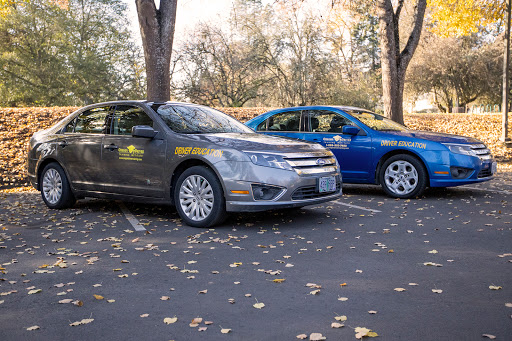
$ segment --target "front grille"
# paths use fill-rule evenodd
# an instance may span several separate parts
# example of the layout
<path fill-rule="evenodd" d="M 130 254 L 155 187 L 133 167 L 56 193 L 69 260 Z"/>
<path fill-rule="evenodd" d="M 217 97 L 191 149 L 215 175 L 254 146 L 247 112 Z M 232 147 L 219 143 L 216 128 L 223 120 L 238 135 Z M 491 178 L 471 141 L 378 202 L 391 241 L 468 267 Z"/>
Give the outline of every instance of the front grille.
<path fill-rule="evenodd" d="M 475 145 L 471 145 L 471 148 L 476 155 L 482 160 L 487 160 L 492 158 L 492 156 L 490 150 L 483 144 L 473 144 Z"/>
<path fill-rule="evenodd" d="M 333 192 L 323 193 L 318 192 L 317 187 L 318 186 L 307 186 L 298 188 L 292 195 L 292 200 L 303 200 L 319 198 L 334 194 L 339 192 L 341 188 L 341 182 L 338 178 L 336 184 L 336 191 Z"/>
<path fill-rule="evenodd" d="M 337 166 L 335 157 L 330 153 L 328 154 L 315 152 L 317 153 L 309 153 L 305 154 L 299 153 L 291 153 L 286 155 L 285 159 L 298 174 L 303 176 L 312 175 L 317 175 L 327 173 L 332 173 L 337 171 Z"/>
<path fill-rule="evenodd" d="M 479 172 L 478 177 L 478 178 L 482 178 L 489 177 L 492 175 L 492 171 L 491 168 L 486 168 L 488 169 L 484 169 Z"/>

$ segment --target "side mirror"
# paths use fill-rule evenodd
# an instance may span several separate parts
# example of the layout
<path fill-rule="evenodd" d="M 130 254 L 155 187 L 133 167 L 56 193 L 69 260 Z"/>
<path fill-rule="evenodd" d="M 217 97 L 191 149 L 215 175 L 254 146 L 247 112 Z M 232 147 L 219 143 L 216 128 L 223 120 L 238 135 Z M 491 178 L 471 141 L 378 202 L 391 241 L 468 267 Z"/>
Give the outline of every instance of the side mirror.
<path fill-rule="evenodd" d="M 343 125 L 342 132 L 344 134 L 353 135 L 357 135 L 359 133 L 360 129 L 354 126 L 348 125 L 344 126 Z"/>
<path fill-rule="evenodd" d="M 140 125 L 136 126 L 132 126 L 132 136 L 134 137 L 151 138 L 151 139 L 155 137 L 158 132 L 153 129 L 152 127 L 144 125 Z"/>

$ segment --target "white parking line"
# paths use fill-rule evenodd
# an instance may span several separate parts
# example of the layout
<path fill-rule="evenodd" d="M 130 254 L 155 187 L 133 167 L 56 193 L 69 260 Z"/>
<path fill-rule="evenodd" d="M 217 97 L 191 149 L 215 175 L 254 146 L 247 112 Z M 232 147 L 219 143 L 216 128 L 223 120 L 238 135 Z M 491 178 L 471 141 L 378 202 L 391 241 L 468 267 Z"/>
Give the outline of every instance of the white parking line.
<path fill-rule="evenodd" d="M 140 224 L 138 220 L 128 209 L 124 204 L 124 203 L 119 201 L 117 202 L 122 212 L 125 216 L 128 221 L 133 227 L 136 231 L 146 231 L 146 228 Z"/>
<path fill-rule="evenodd" d="M 484 189 L 475 187 L 461 186 L 463 187 L 459 187 L 459 189 L 468 189 L 472 190 L 488 192 L 501 194 L 512 195 L 512 192 L 510 191 L 502 190 L 498 190 Z"/>
<path fill-rule="evenodd" d="M 355 205 L 344 203 L 338 201 L 334 201 L 331 203 L 337 203 L 335 204 L 343 205 L 349 207 L 358 209 L 368 211 L 374 213 L 378 213 L 383 212 L 379 210 L 371 209 Z"/>

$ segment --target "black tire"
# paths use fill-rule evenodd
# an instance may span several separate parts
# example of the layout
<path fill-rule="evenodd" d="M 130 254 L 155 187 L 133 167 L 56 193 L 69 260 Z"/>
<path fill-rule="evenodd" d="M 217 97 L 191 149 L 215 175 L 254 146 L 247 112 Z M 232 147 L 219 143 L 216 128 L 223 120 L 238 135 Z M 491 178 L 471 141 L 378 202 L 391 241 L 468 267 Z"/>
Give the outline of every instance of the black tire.
<path fill-rule="evenodd" d="M 190 226 L 203 228 L 207 227 L 211 227 L 222 222 L 226 219 L 225 199 L 222 187 L 215 173 L 210 169 L 203 166 L 195 166 L 186 170 L 179 176 L 174 189 L 174 203 L 178 213 L 185 223 Z M 193 184 L 199 183 L 199 187 L 206 186 L 204 189 L 194 187 Z M 197 192 L 193 191 L 197 188 Z M 187 194 L 189 189 L 190 194 Z"/>
<path fill-rule="evenodd" d="M 66 175 L 62 167 L 57 162 L 52 162 L 45 166 L 42 172 L 39 181 L 42 198 L 46 205 L 51 209 L 62 209 L 71 207 L 76 203 L 76 199 L 71 189 Z"/>
<path fill-rule="evenodd" d="M 380 183 L 384 191 L 390 196 L 396 198 L 413 198 L 421 195 L 424 191 L 427 185 L 427 172 L 422 162 L 415 157 L 407 154 L 398 154 L 389 158 L 385 161 L 380 169 L 379 176 Z"/>

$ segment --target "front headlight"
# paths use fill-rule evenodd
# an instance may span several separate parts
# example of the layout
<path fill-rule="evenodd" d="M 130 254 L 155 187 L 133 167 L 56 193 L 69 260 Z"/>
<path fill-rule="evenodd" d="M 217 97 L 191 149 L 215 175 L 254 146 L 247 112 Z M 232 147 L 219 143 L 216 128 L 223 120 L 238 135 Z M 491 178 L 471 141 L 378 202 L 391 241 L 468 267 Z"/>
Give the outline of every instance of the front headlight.
<path fill-rule="evenodd" d="M 262 166 L 281 169 L 293 171 L 293 169 L 287 161 L 283 157 L 279 155 L 262 153 L 256 152 L 245 152 L 253 163 L 257 165 Z"/>
<path fill-rule="evenodd" d="M 473 150 L 471 145 L 457 144 L 443 144 L 452 152 L 458 154 L 460 154 L 472 156 L 478 156 L 474 149 Z"/>

